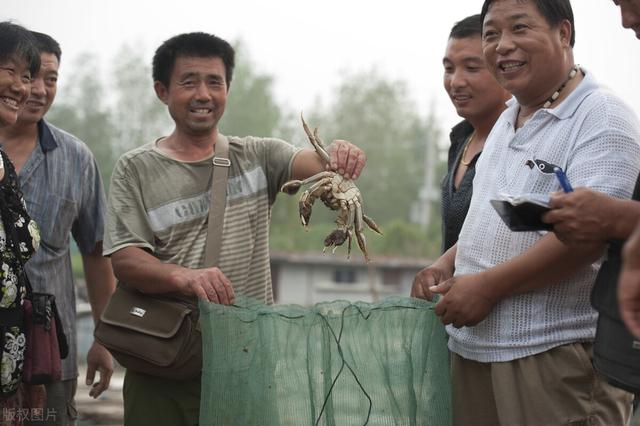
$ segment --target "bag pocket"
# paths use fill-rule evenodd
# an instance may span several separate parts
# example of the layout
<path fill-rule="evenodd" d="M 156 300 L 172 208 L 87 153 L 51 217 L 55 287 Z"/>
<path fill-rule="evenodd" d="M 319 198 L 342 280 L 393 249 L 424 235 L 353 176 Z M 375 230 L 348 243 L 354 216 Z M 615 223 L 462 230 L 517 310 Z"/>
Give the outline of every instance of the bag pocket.
<path fill-rule="evenodd" d="M 67 342 L 58 320 L 56 321 L 57 312 L 53 295 L 42 293 L 32 293 L 31 297 L 24 300 L 24 306 L 26 337 L 26 345 L 23 381 L 32 384 L 45 384 L 61 380 L 61 360 L 67 355 L 61 353 L 60 346 L 61 341 Z"/>
<path fill-rule="evenodd" d="M 156 376 L 170 378 L 186 378 L 195 377 L 200 374 L 202 365 L 201 338 L 197 323 L 198 312 L 196 307 L 182 301 L 146 295 L 119 285 L 112 296 L 97 325 L 94 334 L 97 341 L 107 348 L 121 365 L 132 370 Z"/>

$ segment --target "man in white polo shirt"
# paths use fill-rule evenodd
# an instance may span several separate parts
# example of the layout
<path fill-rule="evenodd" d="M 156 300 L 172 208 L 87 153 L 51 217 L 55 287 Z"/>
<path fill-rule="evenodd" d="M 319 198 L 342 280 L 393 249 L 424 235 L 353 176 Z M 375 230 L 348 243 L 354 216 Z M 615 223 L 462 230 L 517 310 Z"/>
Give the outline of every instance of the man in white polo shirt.
<path fill-rule="evenodd" d="M 631 110 L 613 95 L 600 87 L 591 73 L 576 66 L 573 59 L 574 29 L 570 0 L 485 0 L 483 7 L 483 52 L 487 66 L 501 85 L 515 95 L 489 135 L 477 168 L 471 205 L 457 244 L 416 276 L 411 295 L 430 299 L 434 293 L 442 294 L 435 311 L 447 326 L 452 357 L 454 424 L 497 425 L 627 424 L 631 409 L 631 395 L 608 384 L 593 370 L 590 360 L 597 315 L 590 305 L 589 296 L 604 247 L 597 245 L 568 248 L 549 232 L 510 232 L 488 202 L 501 194 L 550 193 L 561 188 L 553 172 L 554 165 L 563 168 L 574 186 L 590 187 L 619 198 L 630 198 L 640 167 L 640 125 Z"/>

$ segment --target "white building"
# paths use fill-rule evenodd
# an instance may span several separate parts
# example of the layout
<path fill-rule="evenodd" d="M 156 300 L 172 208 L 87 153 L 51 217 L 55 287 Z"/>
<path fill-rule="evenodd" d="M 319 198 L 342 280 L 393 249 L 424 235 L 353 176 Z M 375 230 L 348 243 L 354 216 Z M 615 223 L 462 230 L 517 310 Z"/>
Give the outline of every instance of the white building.
<path fill-rule="evenodd" d="M 296 304 L 309 306 L 319 302 L 342 299 L 352 301 L 375 301 L 391 295 L 400 295 L 409 296 L 413 279 L 417 272 L 433 262 L 427 259 L 376 256 L 368 265 L 358 253 L 349 260 L 343 254 L 317 253 L 286 253 L 276 252 L 271 254 L 271 267 L 275 301 L 279 304 Z"/>

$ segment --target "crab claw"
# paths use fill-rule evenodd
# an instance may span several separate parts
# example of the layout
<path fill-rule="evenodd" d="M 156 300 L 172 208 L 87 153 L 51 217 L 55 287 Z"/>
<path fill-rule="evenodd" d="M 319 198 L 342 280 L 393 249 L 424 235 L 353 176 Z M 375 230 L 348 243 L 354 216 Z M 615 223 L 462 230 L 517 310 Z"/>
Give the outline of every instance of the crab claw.
<path fill-rule="evenodd" d="M 342 245 L 346 240 L 349 234 L 343 230 L 337 229 L 330 234 L 325 238 L 324 242 L 325 250 L 326 247 L 337 246 L 335 247 Z"/>
<path fill-rule="evenodd" d="M 281 188 L 281 192 L 283 192 L 289 195 L 293 195 L 296 194 L 303 184 L 303 181 L 297 180 L 293 180 L 286 182 Z"/>
<path fill-rule="evenodd" d="M 312 205 L 307 203 L 304 201 L 299 201 L 299 210 L 301 221 L 304 227 L 308 226 L 310 218 L 312 211 Z"/>

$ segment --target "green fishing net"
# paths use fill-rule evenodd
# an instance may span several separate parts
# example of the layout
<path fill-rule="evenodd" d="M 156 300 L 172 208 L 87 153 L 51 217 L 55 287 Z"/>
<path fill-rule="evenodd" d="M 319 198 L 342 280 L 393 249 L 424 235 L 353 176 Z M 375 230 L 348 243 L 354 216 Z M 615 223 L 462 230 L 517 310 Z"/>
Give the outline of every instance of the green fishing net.
<path fill-rule="evenodd" d="M 433 312 L 433 303 L 415 299 L 396 297 L 373 303 L 337 301 L 321 303 L 309 308 L 295 305 L 268 306 L 242 299 L 232 307 L 200 302 L 204 357 L 200 421 L 200 426 L 286 426 L 417 425 L 449 425 L 451 412 L 449 364 L 445 329 Z"/>

